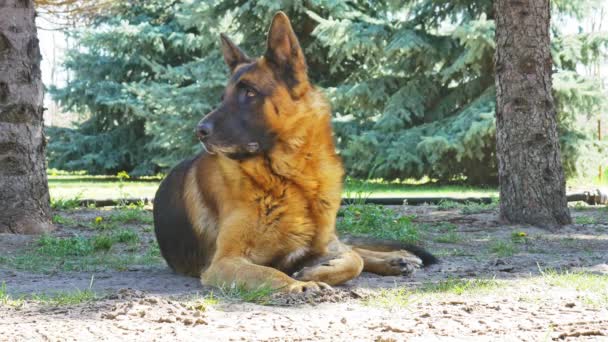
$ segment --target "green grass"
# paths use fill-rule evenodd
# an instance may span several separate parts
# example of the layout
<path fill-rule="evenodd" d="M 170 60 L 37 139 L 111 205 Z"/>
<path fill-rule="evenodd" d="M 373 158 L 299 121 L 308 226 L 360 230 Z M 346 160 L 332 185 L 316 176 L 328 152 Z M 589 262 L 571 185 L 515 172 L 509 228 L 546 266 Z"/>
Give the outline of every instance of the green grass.
<path fill-rule="evenodd" d="M 345 182 L 343 196 L 356 198 L 360 196 L 387 197 L 455 197 L 459 198 L 474 197 L 487 197 L 498 196 L 497 188 L 479 187 L 464 185 L 444 185 L 432 183 L 427 180 L 419 181 L 414 180 L 396 181 L 370 180 L 363 180 L 347 178 Z"/>
<path fill-rule="evenodd" d="M 108 221 L 115 223 L 140 223 L 149 224 L 153 223 L 152 213 L 148 211 L 132 206 L 130 207 L 123 208 L 114 213 L 109 216 Z"/>
<path fill-rule="evenodd" d="M 460 233 L 456 231 L 458 226 L 452 223 L 447 222 L 443 222 L 438 224 L 432 225 L 427 225 L 426 229 L 434 232 L 440 234 L 433 237 L 432 240 L 438 243 L 458 243 L 463 241 L 463 237 Z"/>
<path fill-rule="evenodd" d="M 448 278 L 435 283 L 429 282 L 424 284 L 419 291 L 422 293 L 433 293 L 431 294 L 441 293 L 461 295 L 466 294 L 487 293 L 501 286 L 501 285 L 496 279 L 470 279 Z"/>
<path fill-rule="evenodd" d="M 21 307 L 26 301 L 31 301 L 45 305 L 54 306 L 70 306 L 93 301 L 100 298 L 96 293 L 89 288 L 84 290 L 76 289 L 72 291 L 60 291 L 48 293 L 34 293 L 27 295 L 22 295 L 16 298 L 7 293 L 6 285 L 3 281 L 0 287 L 0 305 L 16 307 Z"/>
<path fill-rule="evenodd" d="M 490 252 L 493 253 L 499 257 L 507 257 L 512 256 L 518 252 L 518 249 L 516 245 L 511 241 L 496 241 L 492 243 L 491 243 L 489 247 Z"/>
<path fill-rule="evenodd" d="M 234 283 L 230 285 L 222 286 L 219 288 L 221 296 L 226 299 L 230 300 L 234 300 L 254 303 L 263 305 L 271 302 L 271 296 L 277 291 L 271 287 L 267 285 L 262 285 L 255 289 L 248 289 L 241 284 L 236 284 Z"/>
<path fill-rule="evenodd" d="M 50 293 L 34 294 L 27 297 L 28 299 L 44 304 L 52 306 L 70 306 L 84 303 L 89 302 L 96 300 L 100 298 L 95 292 L 89 289 L 81 290 L 77 289 L 73 291 L 62 291 Z"/>
<path fill-rule="evenodd" d="M 594 217 L 590 216 L 577 216 L 579 217 L 575 217 L 574 222 L 577 224 L 594 224 L 596 223 L 596 219 Z"/>
<path fill-rule="evenodd" d="M 492 197 L 492 203 L 484 203 L 468 202 L 462 203 L 449 200 L 442 200 L 438 205 L 438 210 L 446 210 L 459 209 L 461 213 L 466 215 L 475 214 L 491 211 L 497 209 L 498 205 L 498 197 Z"/>
<path fill-rule="evenodd" d="M 15 255 L 7 256 L 0 256 L 0 263 L 10 268 L 38 273 L 51 273 L 59 271 L 95 271 L 107 269 L 124 270 L 133 265 L 151 265 L 163 263 L 158 246 L 154 241 L 148 248 L 143 249 L 138 245 L 139 237 L 135 232 L 129 229 L 124 229 L 108 233 L 104 233 L 88 237 L 79 236 L 63 238 L 48 236 L 41 236 L 33 248 L 26 249 Z M 114 249 L 117 244 L 123 245 L 124 250 Z"/>
<path fill-rule="evenodd" d="M 338 231 L 355 235 L 365 235 L 372 236 L 376 238 L 396 240 L 411 243 L 417 242 L 420 238 L 419 227 L 412 222 L 413 217 L 409 216 L 400 216 L 392 210 L 380 205 L 375 205 L 353 204 L 341 208 L 338 214 L 339 218 L 337 225 Z"/>
<path fill-rule="evenodd" d="M 79 192 L 71 195 L 69 198 L 55 197 L 51 191 L 51 198 L 50 205 L 52 209 L 61 210 L 70 210 L 80 207 L 80 201 L 82 190 L 78 188 Z"/>
<path fill-rule="evenodd" d="M 511 240 L 513 243 L 520 244 L 525 244 L 529 242 L 529 238 L 527 233 L 522 231 L 513 231 L 511 235 Z"/>
<path fill-rule="evenodd" d="M 475 256 L 474 252 L 465 250 L 466 249 L 458 248 L 448 248 L 446 249 L 438 249 L 433 251 L 433 253 L 436 257 L 440 258 L 447 257 L 470 256 Z"/>
<path fill-rule="evenodd" d="M 453 231 L 449 231 L 449 232 L 444 233 L 433 238 L 433 241 L 439 243 L 443 243 L 447 244 L 454 243 L 458 243 L 462 241 L 463 240 L 461 236 L 458 232 Z"/>
<path fill-rule="evenodd" d="M 60 209 L 71 209 L 69 204 L 73 204 L 75 199 L 117 199 L 127 197 L 153 197 L 157 189 L 160 182 L 159 178 L 140 180 L 121 179 L 116 176 L 98 176 L 76 175 L 48 175 L 49 186 L 52 202 L 56 202 L 55 208 Z"/>
<path fill-rule="evenodd" d="M 503 284 L 494 279 L 468 279 L 448 278 L 437 282 L 425 282 L 420 288 L 413 290 L 403 287 L 399 287 L 388 289 L 381 289 L 373 295 L 363 300 L 363 304 L 368 305 L 384 307 L 405 307 L 412 303 L 416 302 L 423 296 L 430 296 L 435 297 L 439 294 L 468 295 L 482 294 L 489 293 L 503 286 Z"/>
<path fill-rule="evenodd" d="M 123 225 L 132 224 L 153 224 L 152 212 L 148 211 L 133 205 L 124 207 L 118 207 L 113 213 L 106 217 L 98 216 L 93 219 L 87 224 L 91 228 L 101 230 L 115 230 Z"/>
<path fill-rule="evenodd" d="M 608 275 L 596 274 L 585 272 L 559 271 L 551 269 L 540 270 L 542 276 L 541 278 L 544 283 L 550 286 L 576 290 L 577 292 L 581 292 L 581 297 L 584 303 L 598 307 L 605 307 L 608 303 Z"/>
<path fill-rule="evenodd" d="M 219 297 L 218 298 L 212 290 L 211 292 L 202 297 L 198 294 L 188 300 L 189 304 L 188 306 L 191 310 L 195 310 L 203 312 L 207 311 L 208 307 L 214 306 L 220 304 L 221 300 Z"/>
<path fill-rule="evenodd" d="M 19 307 L 23 304 L 23 301 L 19 299 L 12 298 L 12 296 L 8 294 L 6 287 L 6 283 L 2 282 L 0 286 L 0 305 L 4 306 Z"/>
<path fill-rule="evenodd" d="M 64 225 L 73 226 L 77 224 L 76 221 L 68 217 L 63 216 L 58 214 L 54 214 L 52 218 L 52 222 L 53 224 L 57 224 Z"/>
<path fill-rule="evenodd" d="M 370 306 L 376 306 L 385 308 L 400 307 L 406 307 L 412 303 L 415 299 L 415 292 L 408 289 L 404 287 L 397 287 L 399 288 L 381 289 L 375 293 L 371 296 L 362 300 L 362 304 Z"/>
<path fill-rule="evenodd" d="M 36 252 L 42 255 L 52 257 L 81 256 L 89 255 L 95 251 L 92 243 L 93 239 L 77 236 L 78 237 L 60 238 L 45 235 L 40 238 L 37 243 L 38 247 Z"/>
<path fill-rule="evenodd" d="M 127 229 L 121 229 L 113 234 L 112 237 L 116 242 L 123 243 L 128 243 L 133 244 L 139 242 L 139 237 L 133 230 Z"/>
<path fill-rule="evenodd" d="M 572 237 L 566 237 L 558 240 L 560 245 L 563 247 L 570 248 L 575 248 L 579 246 L 579 242 L 576 238 Z"/>
<path fill-rule="evenodd" d="M 114 243 L 114 241 L 113 237 L 107 234 L 103 234 L 105 235 L 100 235 L 96 236 L 91 240 L 91 244 L 93 248 L 94 251 L 109 251 Z"/>

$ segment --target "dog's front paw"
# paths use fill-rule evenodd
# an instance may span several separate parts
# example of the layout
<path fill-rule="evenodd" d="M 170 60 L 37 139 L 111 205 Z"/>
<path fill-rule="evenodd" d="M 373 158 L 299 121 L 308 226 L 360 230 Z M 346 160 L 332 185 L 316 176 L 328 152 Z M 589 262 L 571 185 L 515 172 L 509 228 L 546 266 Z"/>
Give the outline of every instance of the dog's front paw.
<path fill-rule="evenodd" d="M 316 293 L 329 290 L 332 290 L 332 287 L 326 283 L 313 281 L 297 281 L 289 285 L 284 288 L 284 291 L 288 293 Z"/>

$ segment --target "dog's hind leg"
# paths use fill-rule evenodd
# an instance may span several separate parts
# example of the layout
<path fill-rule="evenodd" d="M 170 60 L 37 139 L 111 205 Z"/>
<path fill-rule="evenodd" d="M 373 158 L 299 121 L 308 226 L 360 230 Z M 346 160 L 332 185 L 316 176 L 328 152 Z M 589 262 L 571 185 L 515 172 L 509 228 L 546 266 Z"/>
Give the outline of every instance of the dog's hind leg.
<path fill-rule="evenodd" d="M 375 251 L 353 247 L 353 250 L 360 255 L 364 262 L 364 271 L 386 276 L 401 275 L 408 275 L 414 273 L 416 269 L 420 268 L 423 264 L 421 259 L 415 255 L 405 250 L 400 250 L 388 252 Z"/>
<path fill-rule="evenodd" d="M 336 239 L 329 244 L 329 255 L 321 257 L 295 273 L 294 278 L 304 281 L 318 281 L 326 283 L 330 285 L 338 285 L 356 277 L 363 271 L 363 261 L 359 254 Z"/>

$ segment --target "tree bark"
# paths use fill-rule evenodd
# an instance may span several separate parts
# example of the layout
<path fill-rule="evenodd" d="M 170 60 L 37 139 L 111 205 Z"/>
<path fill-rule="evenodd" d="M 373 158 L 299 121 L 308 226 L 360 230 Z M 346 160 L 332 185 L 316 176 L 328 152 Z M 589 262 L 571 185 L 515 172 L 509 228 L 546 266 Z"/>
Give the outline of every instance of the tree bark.
<path fill-rule="evenodd" d="M 500 215 L 503 220 L 512 223 L 523 223 L 541 226 L 557 226 L 570 223 L 571 219 L 567 205 L 564 174 L 560 153 L 556 122 L 556 112 L 552 95 L 552 63 L 549 32 L 550 18 L 550 0 L 496 0 L 494 4 L 496 17 L 496 51 L 495 60 L 497 99 L 496 113 L 497 127 L 497 151 L 500 191 Z"/>
<path fill-rule="evenodd" d="M 45 138 L 43 130 L 43 86 L 41 80 L 40 64 L 41 58 L 35 23 L 35 8 L 32 0 L 0 0 L 0 233 L 23 233 L 27 234 L 47 232 L 53 228 L 49 221 L 50 214 L 49 195 L 45 167 Z"/>

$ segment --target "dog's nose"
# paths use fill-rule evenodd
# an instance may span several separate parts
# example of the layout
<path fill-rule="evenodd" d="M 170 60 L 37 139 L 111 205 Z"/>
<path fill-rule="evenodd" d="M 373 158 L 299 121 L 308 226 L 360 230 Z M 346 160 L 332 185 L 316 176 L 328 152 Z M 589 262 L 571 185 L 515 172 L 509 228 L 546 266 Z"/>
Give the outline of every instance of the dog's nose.
<path fill-rule="evenodd" d="M 210 122 L 201 122 L 197 127 L 197 136 L 200 138 L 204 138 L 212 134 L 213 126 Z"/>

